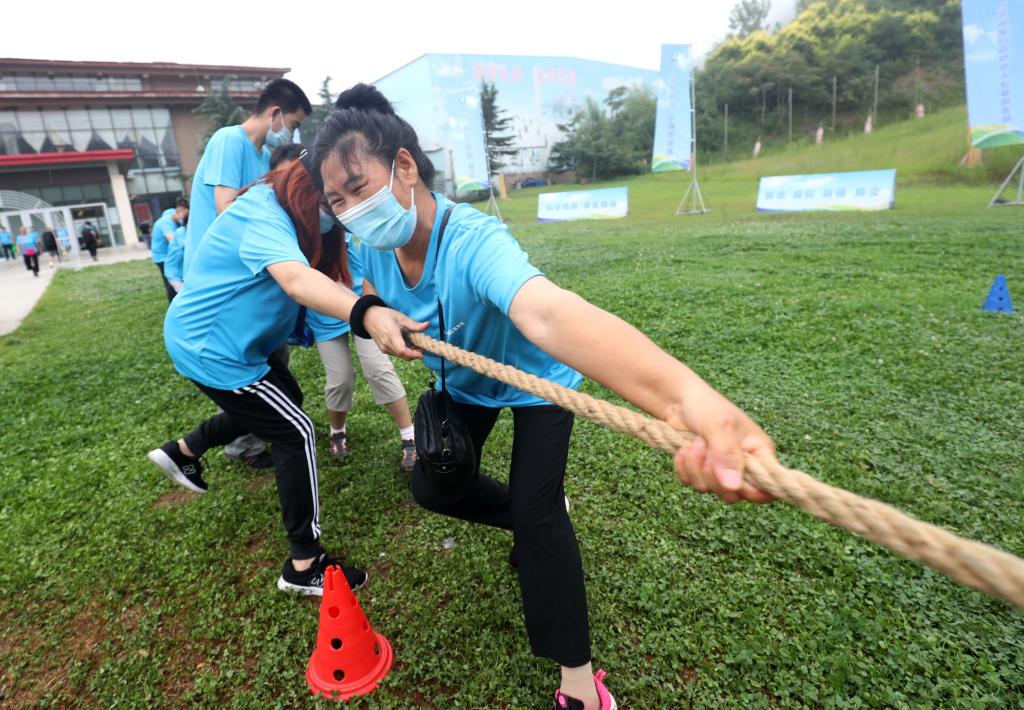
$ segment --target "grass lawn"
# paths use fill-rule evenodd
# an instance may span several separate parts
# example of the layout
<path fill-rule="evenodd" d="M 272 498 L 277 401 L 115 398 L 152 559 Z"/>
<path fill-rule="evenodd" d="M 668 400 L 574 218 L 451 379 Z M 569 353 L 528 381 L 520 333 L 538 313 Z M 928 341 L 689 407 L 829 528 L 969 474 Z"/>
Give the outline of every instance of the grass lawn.
<path fill-rule="evenodd" d="M 924 172 L 900 184 L 896 211 L 868 214 L 772 216 L 752 212 L 756 167 L 709 168 L 704 192 L 713 212 L 705 217 L 672 218 L 685 181 L 681 174 L 631 179 L 632 216 L 616 222 L 537 224 L 535 190 L 520 191 L 502 207 L 533 260 L 553 279 L 634 323 L 747 410 L 776 438 L 783 462 L 972 538 L 1024 556 L 1023 320 L 979 310 L 995 273 L 1006 273 L 1020 309 L 1024 305 L 1024 243 L 1020 209 L 984 210 L 992 185 L 933 186 Z M 272 480 L 208 454 L 210 494 L 199 497 L 176 490 L 145 459 L 145 452 L 213 413 L 212 404 L 173 370 L 162 344 L 163 291 L 147 262 L 61 273 L 21 329 L 0 340 L 0 706 L 291 707 L 310 705 L 303 672 L 316 637 L 318 603 L 279 593 L 273 585 L 287 551 Z M 621 708 L 734 707 L 1024 707 L 1024 615 L 785 505 L 727 507 L 677 484 L 667 456 L 586 423 L 576 424 L 566 483 L 587 572 L 595 664 L 607 670 Z M 350 424 L 353 454 L 343 467 L 328 463 L 320 440 L 322 521 L 326 545 L 370 569 L 372 582 L 359 596 L 374 625 L 395 646 L 396 666 L 381 688 L 354 708 L 547 708 L 558 677 L 554 664 L 529 655 L 515 577 L 506 564 L 509 535 L 432 515 L 415 507 L 397 467 L 398 436 L 361 379 Z M 293 368 L 306 391 L 306 408 L 325 431 L 322 367 L 315 350 L 293 350 Z M 510 418 L 503 415 L 485 453 L 484 467 L 503 476 L 510 451 Z M 429 379 L 422 366 L 402 363 L 399 370 L 413 400 Z"/>

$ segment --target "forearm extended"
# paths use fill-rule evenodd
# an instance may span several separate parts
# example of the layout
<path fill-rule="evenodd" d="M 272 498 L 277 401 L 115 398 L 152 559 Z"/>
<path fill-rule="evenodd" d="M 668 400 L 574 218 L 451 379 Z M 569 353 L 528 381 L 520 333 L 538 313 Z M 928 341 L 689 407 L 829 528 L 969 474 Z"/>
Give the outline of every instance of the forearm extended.
<path fill-rule="evenodd" d="M 593 305 L 577 295 L 543 280 L 543 284 L 526 284 L 523 304 L 518 295 L 513 304 L 512 316 L 517 325 L 530 340 L 554 357 L 615 392 L 648 413 L 665 420 L 678 416 L 680 406 L 688 394 L 710 388 L 696 373 L 661 349 L 640 331 L 616 316 Z"/>

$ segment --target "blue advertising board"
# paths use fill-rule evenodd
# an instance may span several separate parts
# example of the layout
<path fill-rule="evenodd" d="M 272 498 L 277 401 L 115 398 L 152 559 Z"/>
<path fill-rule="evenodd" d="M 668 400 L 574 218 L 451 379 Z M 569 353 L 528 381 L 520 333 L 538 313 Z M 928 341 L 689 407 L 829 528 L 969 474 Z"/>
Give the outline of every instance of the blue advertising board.
<path fill-rule="evenodd" d="M 655 87 L 657 102 L 652 172 L 690 170 L 692 141 L 691 124 L 691 47 L 687 45 L 674 45 L 662 45 L 661 68 Z"/>
<path fill-rule="evenodd" d="M 962 18 L 969 121 L 972 145 L 977 148 L 991 148 L 1005 145 L 1024 144 L 1024 0 L 962 0 Z"/>
<path fill-rule="evenodd" d="M 785 212 L 812 211 L 857 211 L 890 209 L 894 207 L 896 169 L 827 174 L 761 177 L 756 209 L 760 211 Z"/>
<path fill-rule="evenodd" d="M 625 217 L 628 213 L 628 187 L 553 193 L 543 193 L 538 196 L 538 221 L 544 222 L 595 219 L 613 219 Z"/>

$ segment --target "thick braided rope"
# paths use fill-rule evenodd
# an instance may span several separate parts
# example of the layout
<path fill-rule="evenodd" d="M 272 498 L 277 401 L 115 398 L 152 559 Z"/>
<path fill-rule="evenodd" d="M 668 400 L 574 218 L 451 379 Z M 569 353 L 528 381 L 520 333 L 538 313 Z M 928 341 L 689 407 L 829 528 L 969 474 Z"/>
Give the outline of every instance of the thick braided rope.
<path fill-rule="evenodd" d="M 744 477 L 752 485 L 802 509 L 825 522 L 845 528 L 904 557 L 922 562 L 963 584 L 1007 601 L 1024 610 L 1024 560 L 985 544 L 962 538 L 943 529 L 911 517 L 886 504 L 825 484 L 800 471 L 786 468 L 775 459 L 763 460 L 747 455 Z M 677 430 L 664 422 L 570 389 L 435 339 L 421 333 L 409 333 L 408 338 L 415 346 L 543 399 L 610 429 L 635 437 L 652 447 L 673 453 L 695 437 L 692 433 Z"/>

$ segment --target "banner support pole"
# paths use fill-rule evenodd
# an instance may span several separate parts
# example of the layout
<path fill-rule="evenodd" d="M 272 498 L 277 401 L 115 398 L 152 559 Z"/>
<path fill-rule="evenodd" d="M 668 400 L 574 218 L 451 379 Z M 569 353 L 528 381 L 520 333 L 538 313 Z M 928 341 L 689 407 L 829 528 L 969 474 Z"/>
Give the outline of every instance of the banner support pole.
<path fill-rule="evenodd" d="M 691 87 L 691 109 L 690 113 L 691 127 L 691 147 L 690 162 L 691 182 L 676 210 L 675 216 L 686 215 L 700 215 L 707 214 L 710 210 L 706 207 L 698 179 L 697 156 L 697 132 L 695 90 L 695 78 L 691 63 L 690 81 Z"/>
<path fill-rule="evenodd" d="M 1006 179 L 1004 181 L 988 205 L 989 209 L 994 206 L 1024 206 L 1024 156 L 1022 156 Z M 1001 201 L 1000 198 L 1010 184 L 1018 173 L 1020 174 L 1016 193 L 1016 199 L 1013 201 Z"/>

